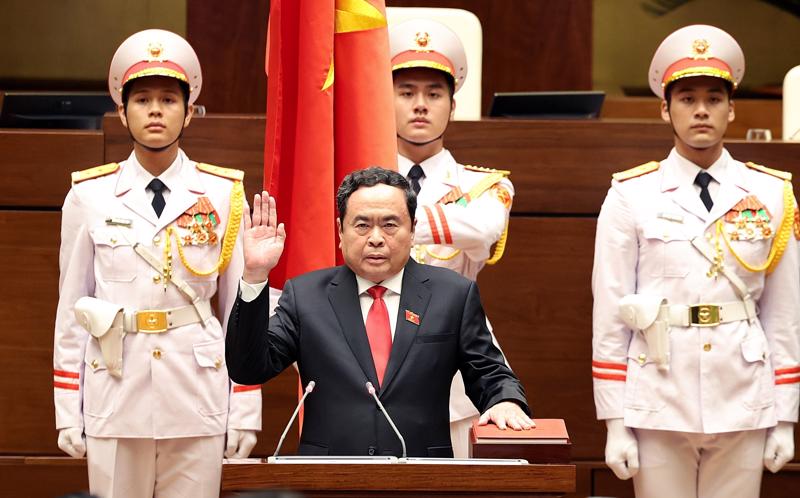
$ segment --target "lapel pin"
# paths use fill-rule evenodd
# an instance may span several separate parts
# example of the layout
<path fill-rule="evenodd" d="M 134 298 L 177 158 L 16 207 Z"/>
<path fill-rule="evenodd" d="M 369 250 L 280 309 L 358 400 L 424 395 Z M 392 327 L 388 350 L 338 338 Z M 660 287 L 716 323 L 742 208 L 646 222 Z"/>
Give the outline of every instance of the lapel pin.
<path fill-rule="evenodd" d="M 420 316 L 415 313 L 409 310 L 405 310 L 405 317 L 406 321 L 410 322 L 418 326 L 420 325 Z"/>

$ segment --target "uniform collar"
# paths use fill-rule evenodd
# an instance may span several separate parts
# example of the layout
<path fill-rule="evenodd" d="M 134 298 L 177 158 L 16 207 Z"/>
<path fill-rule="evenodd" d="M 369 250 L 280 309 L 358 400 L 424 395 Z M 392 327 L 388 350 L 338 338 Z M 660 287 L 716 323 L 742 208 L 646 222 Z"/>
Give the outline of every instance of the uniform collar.
<path fill-rule="evenodd" d="M 453 186 L 459 184 L 457 163 L 448 150 L 444 147 L 441 151 L 419 163 L 425 175 L 426 180 L 430 179 Z M 411 167 L 415 164 L 409 159 L 402 155 L 398 154 L 398 170 L 402 175 L 407 177 Z"/>
<path fill-rule="evenodd" d="M 722 153 L 718 159 L 708 168 L 704 169 L 679 154 L 674 147 L 665 162 L 667 167 L 665 169 L 662 181 L 662 192 L 673 190 L 683 186 L 692 186 L 696 177 L 699 172 L 704 171 L 708 172 L 717 183 L 724 184 L 733 179 L 734 176 L 730 170 L 735 168 L 728 167 L 733 160 L 727 150 L 723 148 Z"/>

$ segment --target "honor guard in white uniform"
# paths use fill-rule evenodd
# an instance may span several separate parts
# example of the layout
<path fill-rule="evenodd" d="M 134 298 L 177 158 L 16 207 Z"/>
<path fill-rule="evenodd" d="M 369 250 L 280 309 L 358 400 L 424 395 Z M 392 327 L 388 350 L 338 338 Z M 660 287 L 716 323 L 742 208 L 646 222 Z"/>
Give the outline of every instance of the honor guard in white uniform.
<path fill-rule="evenodd" d="M 614 175 L 598 219 L 592 287 L 594 296 L 592 369 L 597 416 L 607 423 L 606 462 L 620 479 L 633 478 L 637 498 L 758 497 L 763 465 L 775 473 L 794 455 L 793 428 L 798 418 L 798 391 L 800 382 L 800 296 L 797 233 L 798 214 L 790 174 L 734 159 L 722 145 L 723 134 L 735 115 L 731 96 L 744 74 L 744 56 L 737 42 L 727 33 L 713 26 L 695 25 L 680 29 L 667 37 L 655 52 L 649 72 L 650 87 L 662 100 L 661 117 L 673 127 L 675 147 L 664 161 L 648 163 Z"/>
<path fill-rule="evenodd" d="M 454 95 L 464 83 L 467 73 L 466 55 L 461 41 L 453 31 L 438 22 L 425 19 L 413 19 L 389 27 L 398 143 L 398 171 L 408 178 L 418 197 L 417 219 L 412 256 L 417 262 L 449 268 L 474 281 L 485 264 L 495 264 L 502 255 L 506 240 L 509 216 L 514 190 L 508 178 L 510 172 L 459 164 L 443 145 L 443 136 L 455 109 Z M 454 379 L 450 397 L 451 436 L 455 458 L 468 457 L 469 428 L 479 413 L 466 395 L 462 378 L 459 372 Z"/>
<path fill-rule="evenodd" d="M 223 456 L 246 458 L 256 441 L 255 432 L 261 428 L 261 386 L 231 385 L 225 364 L 224 333 L 243 268 L 241 233 L 244 208 L 243 172 L 191 161 L 179 147 L 179 137 L 190 121 L 202 84 L 200 64 L 191 46 L 180 36 L 163 30 L 147 30 L 134 34 L 120 45 L 110 66 L 109 89 L 134 143 L 129 159 L 74 173 L 62 210 L 59 293 L 54 342 L 54 396 L 59 448 L 74 457 L 87 456 L 91 492 L 104 498 L 135 498 L 218 495 Z"/>

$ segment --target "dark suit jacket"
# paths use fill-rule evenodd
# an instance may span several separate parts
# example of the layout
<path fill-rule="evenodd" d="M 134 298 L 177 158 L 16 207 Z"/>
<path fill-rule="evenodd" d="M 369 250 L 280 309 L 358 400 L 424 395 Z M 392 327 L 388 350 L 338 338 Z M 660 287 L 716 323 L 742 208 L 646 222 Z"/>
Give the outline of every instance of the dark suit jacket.
<path fill-rule="evenodd" d="M 367 381 L 379 387 L 358 299 L 355 275 L 348 267 L 342 266 L 309 273 L 288 281 L 283 289 L 276 315 L 268 319 L 268 294 L 265 290 L 250 304 L 238 299 L 233 308 L 226 339 L 226 357 L 230 378 L 241 384 L 263 384 L 297 360 L 303 386 L 313 379 L 317 386 L 306 400 L 303 429 L 299 449 L 300 455 L 401 455 L 401 445 L 365 387 Z M 529 413 L 523 388 L 511 370 L 505 366 L 501 352 L 492 344 L 476 284 L 450 270 L 420 265 L 410 259 L 405 268 L 395 334 L 383 384 L 377 393 L 406 441 L 409 456 L 452 456 L 448 409 L 450 385 L 457 369 L 462 372 L 468 396 L 481 412 L 502 400 L 514 400 Z M 406 309 L 419 315 L 419 326 L 406 319 Z"/>

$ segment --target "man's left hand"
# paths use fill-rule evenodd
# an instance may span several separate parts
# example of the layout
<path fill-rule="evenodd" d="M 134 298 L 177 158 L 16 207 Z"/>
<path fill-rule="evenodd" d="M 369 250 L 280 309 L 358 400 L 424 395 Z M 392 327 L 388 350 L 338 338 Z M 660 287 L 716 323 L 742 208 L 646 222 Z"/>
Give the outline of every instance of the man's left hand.
<path fill-rule="evenodd" d="M 479 421 L 479 425 L 487 425 L 491 420 L 499 429 L 504 430 L 508 427 L 517 430 L 529 429 L 535 426 L 534 422 L 525 413 L 519 405 L 510 401 L 504 401 L 494 405 L 481 415 Z"/>

